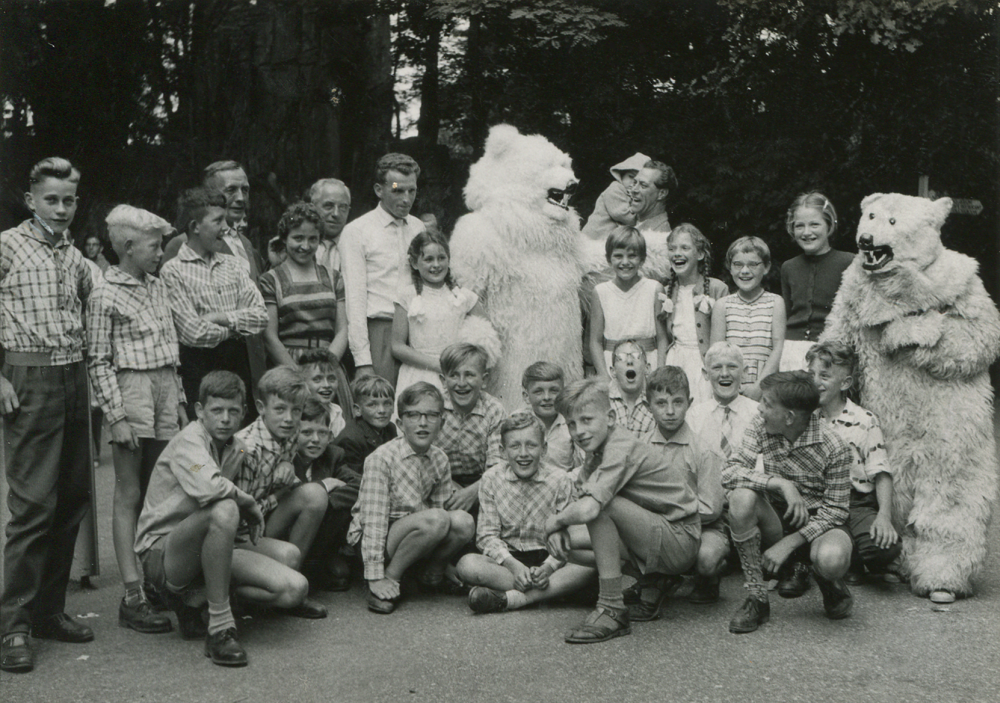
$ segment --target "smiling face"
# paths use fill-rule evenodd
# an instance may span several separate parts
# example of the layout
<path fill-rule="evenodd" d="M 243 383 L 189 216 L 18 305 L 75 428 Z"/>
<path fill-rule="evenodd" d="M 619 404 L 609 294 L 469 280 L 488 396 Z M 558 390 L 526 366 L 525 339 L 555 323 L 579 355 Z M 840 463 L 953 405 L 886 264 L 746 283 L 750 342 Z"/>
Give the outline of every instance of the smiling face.
<path fill-rule="evenodd" d="M 399 424 L 403 435 L 415 452 L 420 453 L 426 452 L 436 439 L 442 423 L 442 406 L 435 398 L 429 395 L 422 395 L 415 404 L 406 407 L 400 414 Z"/>
<path fill-rule="evenodd" d="M 740 363 L 736 357 L 730 354 L 718 354 L 705 361 L 707 362 L 703 373 L 711 385 L 713 396 L 717 402 L 726 405 L 738 396 L 742 381 L 743 371 Z"/>
<path fill-rule="evenodd" d="M 792 237 L 806 255 L 813 256 L 820 255 L 830 251 L 831 247 L 829 243 L 830 229 L 820 210 L 812 207 L 800 206 L 794 213 L 792 224 Z"/>
<path fill-rule="evenodd" d="M 642 257 L 633 248 L 621 247 L 617 247 L 612 252 L 609 258 L 610 265 L 615 274 L 617 281 L 622 284 L 630 283 L 636 279 L 643 261 Z"/>
<path fill-rule="evenodd" d="M 259 399 L 255 401 L 258 412 L 267 428 L 275 438 L 282 441 L 291 438 L 297 431 L 302 412 L 302 405 L 281 398 L 277 395 L 271 395 L 265 402 Z"/>
<path fill-rule="evenodd" d="M 353 404 L 353 411 L 356 417 L 360 417 L 371 426 L 377 429 L 381 429 L 387 426 L 390 422 L 392 416 L 393 406 L 393 399 L 390 397 L 377 397 L 365 396 Z"/>
<path fill-rule="evenodd" d="M 532 478 L 538 472 L 546 447 L 544 439 L 541 435 L 541 428 L 533 426 L 507 432 L 503 439 L 503 451 L 510 467 L 518 478 L 524 480 Z"/>
<path fill-rule="evenodd" d="M 327 183 L 322 185 L 312 201 L 321 216 L 323 225 L 323 239 L 336 239 L 340 234 L 348 219 L 351 203 L 350 194 L 346 187 L 335 184 Z"/>
<path fill-rule="evenodd" d="M 449 373 L 441 375 L 441 379 L 454 407 L 464 412 L 471 410 L 479 400 L 487 375 L 482 363 L 477 358 L 473 357 L 461 363 Z"/>
<path fill-rule="evenodd" d="M 298 455 L 310 462 L 314 461 L 322 455 L 331 441 L 331 433 L 327 424 L 323 423 L 323 418 L 309 420 L 301 420 L 297 439 L 297 451 Z"/>
<path fill-rule="evenodd" d="M 820 356 L 816 356 L 809 364 L 809 371 L 820 394 L 819 405 L 825 408 L 842 398 L 842 394 L 849 390 L 853 380 L 850 374 L 848 367 L 834 364 Z"/>
<path fill-rule="evenodd" d="M 77 193 L 78 181 L 47 177 L 32 185 L 29 192 L 25 194 L 25 201 L 30 210 L 57 235 L 61 235 L 68 229 L 74 218 L 78 204 Z"/>
<path fill-rule="evenodd" d="M 770 267 L 763 262 L 758 254 L 752 251 L 735 251 L 729 266 L 731 274 L 738 289 L 748 297 L 755 295 L 762 289 L 762 282 Z"/>
<path fill-rule="evenodd" d="M 681 428 L 684 423 L 686 415 L 692 401 L 686 394 L 661 391 L 655 391 L 651 395 L 648 403 L 655 422 L 663 437 L 668 439 Z"/>
<path fill-rule="evenodd" d="M 332 403 L 338 388 L 338 384 L 337 375 L 333 367 L 320 364 L 309 364 L 303 370 L 303 374 L 309 391 L 319 396 L 326 403 Z"/>
<path fill-rule="evenodd" d="M 421 279 L 426 285 L 436 288 L 441 287 L 445 283 L 449 270 L 449 256 L 444 247 L 436 243 L 428 243 L 422 249 L 416 260 L 410 260 L 410 266 L 417 271 Z"/>
<path fill-rule="evenodd" d="M 241 168 L 227 171 L 218 172 L 214 177 L 214 185 L 224 196 L 226 200 L 226 220 L 231 227 L 248 216 L 250 185 L 246 174 Z"/>
<path fill-rule="evenodd" d="M 614 412 L 595 400 L 581 405 L 571 410 L 566 417 L 567 427 L 574 442 L 582 449 L 587 452 L 593 452 L 604 444 L 614 424 Z"/>
<path fill-rule="evenodd" d="M 406 175 L 396 170 L 389 170 L 386 175 L 384 183 L 374 184 L 375 191 L 383 208 L 395 218 L 404 219 L 409 213 L 415 199 L 417 191 L 417 177 L 413 174 Z"/>
<path fill-rule="evenodd" d="M 157 233 L 139 233 L 126 243 L 126 254 L 140 270 L 148 274 L 155 274 L 163 255 L 162 246 L 162 234 Z"/>
<path fill-rule="evenodd" d="M 704 258 L 704 253 L 698 251 L 696 244 L 691 234 L 685 231 L 681 231 L 669 237 L 667 247 L 671 268 L 680 279 L 696 274 L 700 263 Z"/>
<path fill-rule="evenodd" d="M 650 168 L 643 168 L 638 173 L 634 183 L 629 192 L 631 200 L 630 209 L 637 217 L 641 221 L 656 213 L 661 207 L 665 207 L 665 202 L 667 194 L 667 189 L 661 189 L 656 186 L 655 181 L 662 176 L 659 170 Z"/>
<path fill-rule="evenodd" d="M 644 387 L 646 377 L 650 370 L 645 354 L 637 345 L 629 343 L 620 345 L 614 353 L 613 364 L 611 369 L 620 390 L 626 395 L 633 396 L 640 394 Z"/>
<path fill-rule="evenodd" d="M 315 261 L 315 255 L 320 239 L 319 231 L 314 223 L 304 220 L 301 224 L 289 231 L 285 242 L 287 255 L 291 261 L 301 266 L 306 266 Z"/>
<path fill-rule="evenodd" d="M 204 216 L 193 224 L 189 233 L 188 244 L 193 245 L 199 253 L 218 253 L 223 245 L 221 235 L 226 223 L 226 208 L 210 206 L 205 209 Z"/>
<path fill-rule="evenodd" d="M 210 436 L 215 440 L 222 443 L 228 442 L 238 429 L 244 414 L 244 405 L 240 400 L 208 396 L 205 403 L 195 402 L 195 409 L 198 419 L 202 422 Z"/>
<path fill-rule="evenodd" d="M 534 415 L 544 421 L 554 419 L 558 413 L 556 406 L 556 399 L 563 388 L 563 382 L 556 380 L 554 381 L 535 381 L 530 383 L 527 389 L 523 390 L 523 398 L 530 406 Z"/>

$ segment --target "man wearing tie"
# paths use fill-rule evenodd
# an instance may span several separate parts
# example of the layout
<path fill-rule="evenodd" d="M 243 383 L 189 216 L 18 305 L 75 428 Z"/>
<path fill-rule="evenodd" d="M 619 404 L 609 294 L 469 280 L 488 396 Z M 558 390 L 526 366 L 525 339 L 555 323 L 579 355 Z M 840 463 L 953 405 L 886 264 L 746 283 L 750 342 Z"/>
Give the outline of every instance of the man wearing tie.
<path fill-rule="evenodd" d="M 341 235 L 339 245 L 342 272 L 345 285 L 349 344 L 359 374 L 374 373 L 396 384 L 398 366 L 391 353 L 392 320 L 400 276 L 409 274 L 406 252 L 412 238 L 424 229 L 423 222 L 409 214 L 415 198 L 420 167 L 415 160 L 405 154 L 391 153 L 380 158 L 377 164 L 374 189 L 380 203 L 371 211 L 346 225 Z"/>

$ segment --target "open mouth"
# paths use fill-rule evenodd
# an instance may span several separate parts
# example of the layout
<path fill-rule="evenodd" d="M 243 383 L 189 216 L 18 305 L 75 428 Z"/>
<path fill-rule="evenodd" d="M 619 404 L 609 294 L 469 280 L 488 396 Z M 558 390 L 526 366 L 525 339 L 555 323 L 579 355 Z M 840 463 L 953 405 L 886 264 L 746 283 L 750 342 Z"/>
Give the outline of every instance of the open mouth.
<path fill-rule="evenodd" d="M 894 257 L 892 247 L 887 245 L 875 246 L 865 246 L 864 243 L 859 243 L 859 250 L 863 255 L 862 268 L 867 271 L 876 271 L 881 269 L 891 262 Z"/>
<path fill-rule="evenodd" d="M 568 211 L 570 205 L 570 201 L 575 193 L 577 186 L 574 182 L 562 189 L 552 188 L 548 190 L 547 197 L 547 202 Z"/>
<path fill-rule="evenodd" d="M 630 381 L 634 381 L 637 377 L 637 373 L 634 369 L 630 369 L 625 372 L 625 376 L 626 380 Z"/>

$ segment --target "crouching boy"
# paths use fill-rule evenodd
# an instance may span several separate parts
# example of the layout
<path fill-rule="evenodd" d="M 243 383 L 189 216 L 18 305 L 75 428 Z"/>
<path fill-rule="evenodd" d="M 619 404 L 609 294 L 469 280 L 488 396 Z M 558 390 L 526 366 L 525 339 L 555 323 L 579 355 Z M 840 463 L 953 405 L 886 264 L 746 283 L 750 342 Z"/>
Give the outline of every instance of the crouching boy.
<path fill-rule="evenodd" d="M 198 420 L 187 425 L 162 451 L 151 476 L 144 506 L 138 522 L 135 548 L 148 581 L 178 615 L 179 630 L 186 639 L 205 635 L 205 654 L 216 664 L 226 666 L 246 666 L 248 656 L 238 641 L 236 625 L 229 602 L 230 587 L 247 600 L 292 608 L 303 600 L 309 585 L 304 577 L 286 564 L 294 547 L 262 537 L 263 517 L 255 499 L 232 483 L 243 453 L 243 444 L 233 437 L 244 415 L 245 387 L 237 375 L 226 371 L 212 371 L 202 379 L 195 409 Z M 235 548 L 241 518 L 249 525 L 249 540 L 259 548 L 271 541 L 270 550 L 278 559 L 249 549 Z M 205 633 L 200 611 L 194 604 L 207 597 L 208 627 Z"/>
<path fill-rule="evenodd" d="M 443 507 L 453 492 L 448 456 L 440 448 L 433 446 L 441 427 L 444 402 L 440 391 L 432 384 L 419 382 L 404 390 L 398 401 L 398 414 L 402 435 L 379 447 L 365 460 L 360 491 L 348 537 L 348 544 L 359 544 L 368 588 L 368 609 L 384 615 L 393 612 L 400 597 L 400 581 L 407 569 L 420 561 L 424 562 L 423 573 L 417 577 L 422 584 L 433 589 L 443 582 L 449 558 L 473 538 L 475 526 L 471 515 L 461 510 L 447 510 Z"/>

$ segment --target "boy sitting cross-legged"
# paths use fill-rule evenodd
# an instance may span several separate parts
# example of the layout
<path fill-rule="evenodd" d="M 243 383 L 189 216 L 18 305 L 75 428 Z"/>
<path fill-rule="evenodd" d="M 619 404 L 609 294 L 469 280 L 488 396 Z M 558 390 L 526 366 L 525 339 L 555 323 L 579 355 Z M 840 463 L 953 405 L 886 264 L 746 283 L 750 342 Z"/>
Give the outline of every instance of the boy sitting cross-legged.
<path fill-rule="evenodd" d="M 361 475 L 366 458 L 376 449 L 397 436 L 396 426 L 391 422 L 395 390 L 390 382 L 374 374 L 358 375 L 351 385 L 352 394 L 354 399 L 353 408 L 354 421 L 335 437 L 333 444 L 344 451 L 343 461 L 349 469 Z"/>
<path fill-rule="evenodd" d="M 747 431 L 738 451 L 733 454 L 723 472 L 723 486 L 729 490 L 731 532 L 744 572 L 749 596 L 730 622 L 731 633 L 752 632 L 769 619 L 770 612 L 764 570 L 775 574 L 797 551 L 807 551 L 822 594 L 827 618 L 838 619 L 850 616 L 853 600 L 843 578 L 851 561 L 852 539 L 844 523 L 849 513 L 851 451 L 845 442 L 813 413 L 819 405 L 819 393 L 806 370 L 771 374 L 761 381 L 760 415 Z M 762 458 L 763 470 L 758 469 L 758 455 Z"/>
<path fill-rule="evenodd" d="M 672 464 L 658 450 L 615 425 L 615 414 L 610 408 L 606 386 L 592 377 L 567 385 L 558 403 L 576 443 L 588 453 L 581 474 L 580 498 L 546 521 L 549 551 L 557 558 L 572 556 L 568 526 L 584 524 L 588 529 L 600 581 L 597 607 L 584 623 L 566 636 L 568 643 L 594 643 L 631 633 L 630 620 L 622 592 L 622 559 L 639 575 L 646 619 L 655 619 L 671 576 L 686 572 L 695 562 L 698 550 L 700 525 L 694 475 L 685 466 Z"/>
<path fill-rule="evenodd" d="M 540 361 L 532 364 L 525 369 L 522 378 L 523 397 L 534 415 L 541 421 L 544 431 L 546 450 L 543 460 L 543 464 L 567 471 L 573 471 L 582 465 L 583 453 L 573 442 L 563 417 L 556 408 L 556 400 L 565 385 L 564 373 L 561 367 L 550 362 Z"/>
<path fill-rule="evenodd" d="M 393 612 L 400 597 L 400 581 L 407 569 L 421 560 L 425 561 L 424 573 L 417 578 L 425 585 L 435 587 L 443 581 L 450 557 L 473 538 L 475 527 L 472 517 L 466 511 L 445 509 L 445 504 L 453 492 L 447 455 L 434 444 L 440 430 L 443 401 L 440 391 L 432 384 L 419 382 L 404 390 L 397 401 L 402 435 L 375 450 L 365 461 L 359 497 L 354 507 L 348 542 L 360 546 L 365 578 L 368 582 L 368 609 L 384 615 Z"/>
<path fill-rule="evenodd" d="M 613 351 L 612 380 L 609 391 L 611 408 L 616 417 L 615 425 L 628 431 L 636 438 L 646 441 L 656 428 L 645 394 L 646 378 L 650 371 L 645 351 L 633 340 L 623 340 L 616 344 Z"/>
<path fill-rule="evenodd" d="M 870 412 L 852 402 L 846 395 L 853 382 L 857 361 L 854 352 L 842 342 L 828 341 L 814 346 L 805 354 L 809 369 L 820 393 L 820 406 L 818 413 L 849 446 L 852 452 L 850 509 L 847 523 L 854 541 L 852 568 L 858 580 L 865 567 L 871 574 L 886 574 L 894 560 L 900 556 L 902 546 L 891 521 L 893 478 L 883 437 L 877 418 Z"/>
<path fill-rule="evenodd" d="M 573 480 L 566 471 L 545 464 L 543 458 L 546 449 L 543 422 L 529 412 L 517 412 L 501 424 L 501 438 L 506 461 L 486 471 L 480 483 L 480 510 L 477 527 L 477 546 L 483 554 L 466 554 L 457 565 L 459 579 L 473 587 L 469 594 L 469 607 L 478 614 L 514 609 L 569 593 L 585 585 L 596 574 L 592 568 L 566 563 L 549 555 L 546 549 L 545 520 L 569 504 L 573 493 Z"/>
<path fill-rule="evenodd" d="M 243 599 L 290 608 L 301 602 L 309 589 L 306 579 L 287 564 L 292 549 L 282 549 L 282 543 L 260 537 L 264 519 L 256 500 L 232 482 L 242 456 L 243 444 L 233 437 L 244 415 L 245 390 L 241 378 L 228 371 L 214 371 L 202 378 L 195 410 L 198 419 L 179 432 L 160 455 L 151 476 L 144 506 L 138 521 L 135 548 L 151 587 L 177 612 L 179 628 L 185 639 L 204 635 L 204 626 L 195 603 L 208 600 L 208 624 L 205 652 L 217 665 L 246 666 L 247 656 L 237 639 L 237 629 L 229 603 L 230 585 Z M 234 546 L 241 518 L 248 524 L 250 543 L 261 549 L 269 540 L 274 558 L 264 553 Z"/>
<path fill-rule="evenodd" d="M 309 551 L 326 511 L 328 500 L 326 489 L 319 483 L 301 483 L 294 470 L 293 460 L 296 450 L 296 437 L 306 395 L 305 382 L 295 367 L 279 366 L 265 372 L 260 381 L 255 401 L 259 415 L 253 423 L 235 434 L 245 446 L 244 459 L 235 480 L 236 485 L 254 497 L 260 507 L 265 520 L 264 535 L 275 540 L 285 540 L 293 546 L 294 554 L 291 565 L 297 569 Z M 285 611 L 289 615 L 307 618 L 324 618 L 327 614 L 325 607 L 308 598 Z"/>

